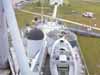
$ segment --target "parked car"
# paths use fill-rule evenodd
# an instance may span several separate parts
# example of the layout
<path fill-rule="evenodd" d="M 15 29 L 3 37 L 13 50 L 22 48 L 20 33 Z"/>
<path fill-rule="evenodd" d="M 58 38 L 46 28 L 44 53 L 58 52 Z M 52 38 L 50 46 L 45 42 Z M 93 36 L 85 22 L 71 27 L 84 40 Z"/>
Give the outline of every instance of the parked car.
<path fill-rule="evenodd" d="M 90 12 L 86 12 L 82 14 L 82 16 L 90 18 L 93 18 L 94 17 L 94 13 Z"/>

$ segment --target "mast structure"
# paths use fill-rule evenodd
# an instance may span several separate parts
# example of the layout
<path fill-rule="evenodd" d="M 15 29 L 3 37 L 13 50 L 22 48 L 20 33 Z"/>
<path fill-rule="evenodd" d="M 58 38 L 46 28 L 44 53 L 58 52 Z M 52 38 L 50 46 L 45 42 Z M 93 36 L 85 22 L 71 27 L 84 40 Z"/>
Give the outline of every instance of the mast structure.
<path fill-rule="evenodd" d="M 21 75 L 33 75 L 33 74 L 30 69 L 29 66 L 26 55 L 25 56 L 25 51 L 22 40 L 20 34 L 18 27 L 18 25 L 16 19 L 15 14 L 13 9 L 11 0 L 1 0 L 0 1 L 2 1 L 2 2 L 4 9 L 4 14 L 6 17 L 7 23 L 9 27 L 11 37 L 14 49 L 15 49 L 15 51 L 19 65 L 20 69 Z M 7 30 L 4 30 L 5 33 L 7 33 Z M 5 41 L 4 39 L 3 43 Z M 4 34 L 3 32 L 2 34 Z M 2 49 L 1 47 L 0 49 Z"/>
<path fill-rule="evenodd" d="M 57 15 L 57 12 L 58 4 L 55 4 L 53 13 L 52 17 L 55 19 Z"/>
<path fill-rule="evenodd" d="M 60 5 L 63 5 L 63 0 L 50 0 L 50 5 L 54 5 L 53 15 L 52 13 L 53 20 L 54 19 L 55 19 L 57 15 L 57 10 Z"/>
<path fill-rule="evenodd" d="M 8 44 L 8 40 L 7 27 L 5 19 L 4 11 L 3 7 L 2 0 L 0 0 L 0 68 L 2 69 L 3 68 L 7 68 L 8 66 L 7 61 L 8 63 L 8 48 L 9 50 Z"/>

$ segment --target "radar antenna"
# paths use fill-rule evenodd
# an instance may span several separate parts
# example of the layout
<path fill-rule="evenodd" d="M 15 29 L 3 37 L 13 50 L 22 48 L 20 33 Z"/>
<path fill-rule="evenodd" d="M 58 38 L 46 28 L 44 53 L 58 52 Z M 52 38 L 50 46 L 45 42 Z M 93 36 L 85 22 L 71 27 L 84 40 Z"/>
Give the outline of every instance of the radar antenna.
<path fill-rule="evenodd" d="M 55 19 L 57 15 L 57 10 L 60 5 L 63 5 L 63 0 L 50 0 L 50 5 L 54 5 L 53 16 L 52 14 L 53 19 Z"/>

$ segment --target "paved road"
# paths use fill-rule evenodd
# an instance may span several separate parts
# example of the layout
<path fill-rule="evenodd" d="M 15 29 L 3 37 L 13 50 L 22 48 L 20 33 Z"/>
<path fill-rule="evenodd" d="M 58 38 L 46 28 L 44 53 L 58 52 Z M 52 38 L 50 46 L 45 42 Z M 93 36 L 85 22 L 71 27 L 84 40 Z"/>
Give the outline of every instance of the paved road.
<path fill-rule="evenodd" d="M 55 18 L 58 20 L 65 22 L 74 24 L 78 26 L 82 26 L 92 28 L 92 29 L 100 31 L 100 28 L 91 26 L 89 25 L 83 24 L 76 22 L 68 20 L 67 20 L 60 18 Z M 29 10 L 17 9 L 22 12 L 31 14 L 35 15 L 40 16 L 42 15 L 41 13 L 37 13 L 28 11 Z M 43 15 L 45 17 L 52 18 L 52 17 L 47 15 Z"/>

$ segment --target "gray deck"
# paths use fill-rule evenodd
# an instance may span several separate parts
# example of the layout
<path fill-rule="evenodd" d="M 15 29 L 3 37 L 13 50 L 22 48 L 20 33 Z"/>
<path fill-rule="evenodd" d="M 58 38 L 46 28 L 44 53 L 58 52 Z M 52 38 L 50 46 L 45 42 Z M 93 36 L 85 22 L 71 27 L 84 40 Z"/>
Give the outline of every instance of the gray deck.
<path fill-rule="evenodd" d="M 50 58 L 48 54 L 46 58 L 45 66 L 43 70 L 44 74 L 42 75 L 51 75 L 50 70 L 49 64 L 49 60 Z"/>
<path fill-rule="evenodd" d="M 8 69 L 4 70 L 6 69 L 2 70 L 0 68 L 0 75 L 10 75 L 10 70 Z"/>

